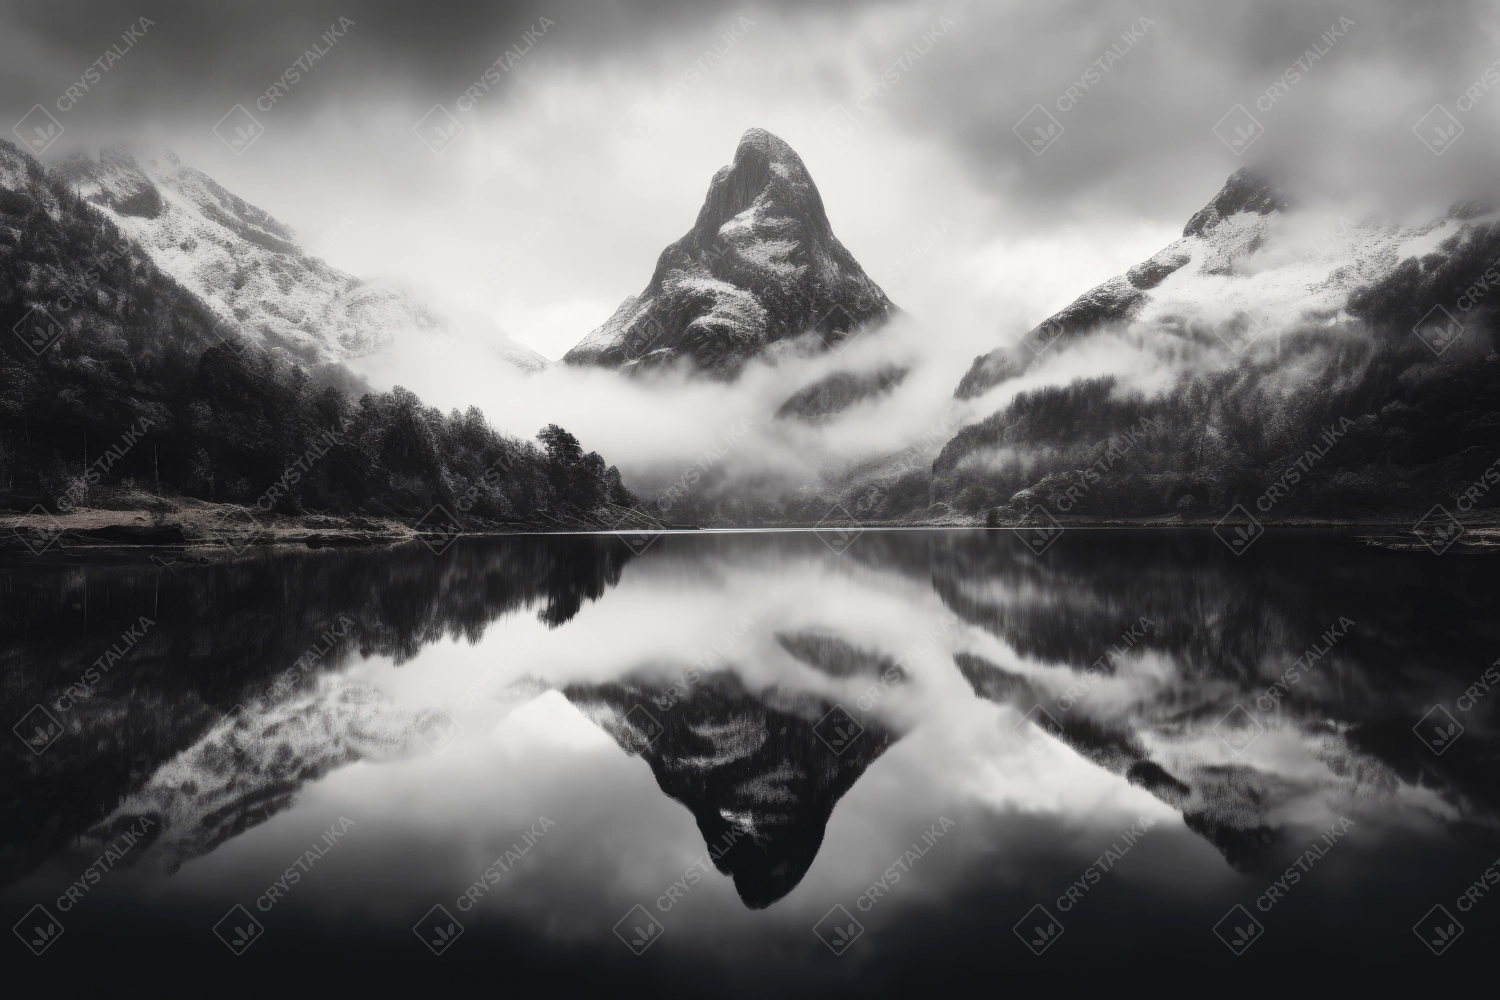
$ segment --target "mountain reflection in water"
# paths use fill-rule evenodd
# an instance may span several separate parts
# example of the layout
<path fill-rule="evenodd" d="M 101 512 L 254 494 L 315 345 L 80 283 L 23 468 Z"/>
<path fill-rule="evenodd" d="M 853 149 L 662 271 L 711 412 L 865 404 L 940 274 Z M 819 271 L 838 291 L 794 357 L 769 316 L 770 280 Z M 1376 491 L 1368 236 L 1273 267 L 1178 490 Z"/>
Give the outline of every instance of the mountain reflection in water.
<path fill-rule="evenodd" d="M 1153 818 L 1138 865 L 1170 840 L 1181 872 L 1137 875 L 1158 893 L 1193 895 L 1189 883 L 1262 886 L 1335 823 L 1350 821 L 1365 846 L 1339 849 L 1362 863 L 1397 841 L 1495 852 L 1500 786 L 1494 779 L 1496 698 L 1477 685 L 1500 652 L 1499 583 L 1487 558 L 1386 551 L 1337 534 L 1274 532 L 1237 558 L 1209 532 L 1070 532 L 1038 557 L 1005 532 L 867 532 L 838 556 L 815 533 L 664 536 L 638 557 L 612 536 L 463 540 L 439 557 L 418 545 L 387 550 L 277 551 L 200 562 L 137 558 L 43 559 L 0 566 L 4 706 L 14 721 L 42 706 L 62 731 L 39 754 L 19 738 L 6 744 L 0 883 L 8 901 L 50 900 L 123 831 L 151 821 L 111 879 L 114 905 L 175 889 L 203 901 L 226 864 L 277 874 L 285 856 L 254 864 L 333 799 L 357 821 L 343 851 L 364 875 L 328 886 L 344 907 L 411 925 L 435 900 L 468 913 L 479 901 L 462 890 L 541 814 L 554 824 L 484 912 L 523 922 L 552 947 L 620 948 L 609 929 L 634 901 L 669 927 L 664 947 L 720 956 L 821 946 L 809 929 L 836 902 L 879 929 L 919 904 L 965 911 L 967 894 L 997 883 L 1049 902 L 1138 816 Z M 1463 724 L 1450 752 L 1437 753 L 1418 722 L 1437 705 Z M 914 841 L 903 865 L 907 883 L 862 895 Z M 1005 948 L 1024 906 L 988 918 Z M 727 909 L 713 871 L 730 876 L 740 913 Z M 679 807 L 689 813 L 697 847 L 687 842 Z"/>

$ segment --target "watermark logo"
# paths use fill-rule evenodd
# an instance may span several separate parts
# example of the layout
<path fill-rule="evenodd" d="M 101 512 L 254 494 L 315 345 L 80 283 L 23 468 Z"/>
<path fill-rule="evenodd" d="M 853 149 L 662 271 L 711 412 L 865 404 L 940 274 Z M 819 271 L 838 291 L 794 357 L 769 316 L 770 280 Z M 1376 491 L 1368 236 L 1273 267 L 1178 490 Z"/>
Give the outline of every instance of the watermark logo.
<path fill-rule="evenodd" d="M 37 904 L 13 927 L 13 931 L 34 954 L 40 956 L 62 935 L 64 928 L 43 906 Z"/>
<path fill-rule="evenodd" d="M 225 719 L 229 722 L 230 726 L 227 736 L 227 740 L 235 756 L 243 756 L 254 741 L 250 728 L 249 713 L 242 704 L 236 704 L 225 715 Z"/>
<path fill-rule="evenodd" d="M 454 515 L 442 504 L 438 504 L 420 519 L 414 527 L 423 543 L 436 555 L 442 555 L 464 532 L 464 528 Z"/>
<path fill-rule="evenodd" d="M 821 138 L 836 152 L 840 152 L 852 145 L 863 134 L 864 126 L 844 105 L 840 104 L 829 110 L 817 123 L 816 129 Z"/>
<path fill-rule="evenodd" d="M 1012 928 L 1014 932 L 1034 955 L 1041 956 L 1064 932 L 1064 926 L 1041 904 L 1037 904 Z"/>
<path fill-rule="evenodd" d="M 242 105 L 236 104 L 212 129 L 215 135 L 221 139 L 236 155 L 241 155 L 263 134 L 264 128 L 252 114 Z"/>
<path fill-rule="evenodd" d="M 637 510 L 631 509 L 620 512 L 616 515 L 606 512 L 600 518 L 609 528 L 636 557 L 642 555 L 663 533 L 658 523 L 648 516 Z"/>
<path fill-rule="evenodd" d="M 1441 104 L 1437 104 L 1414 126 L 1413 131 L 1422 142 L 1436 155 L 1442 156 L 1465 130 L 1456 117 Z"/>
<path fill-rule="evenodd" d="M 1440 356 L 1459 339 L 1464 331 L 1463 325 L 1443 305 L 1435 305 L 1414 325 L 1413 332 L 1436 356 Z"/>
<path fill-rule="evenodd" d="M 13 327 L 13 331 L 38 358 L 62 337 L 65 329 L 40 305 L 32 307 Z"/>
<path fill-rule="evenodd" d="M 428 948 L 435 955 L 441 955 L 465 931 L 463 926 L 442 904 L 436 904 L 413 926 L 413 932 Z"/>
<path fill-rule="evenodd" d="M 1463 926 L 1443 905 L 1436 905 L 1413 927 L 1413 931 L 1435 955 L 1442 955 L 1464 932 Z"/>
<path fill-rule="evenodd" d="M 626 353 L 632 359 L 640 358 L 651 350 L 662 338 L 664 331 L 662 324 L 653 316 L 647 316 L 628 330 L 623 340 L 623 346 Z"/>
<path fill-rule="evenodd" d="M 644 736 L 648 745 L 662 734 L 664 728 L 644 706 L 637 704 L 626 713 L 625 719 L 633 728 Z"/>
<path fill-rule="evenodd" d="M 661 532 L 657 531 L 631 530 L 621 530 L 618 535 L 622 542 L 631 550 L 634 555 L 639 556 L 660 536 Z"/>
<path fill-rule="evenodd" d="M 1034 354 L 1039 356 L 1047 350 L 1062 337 L 1066 330 L 1062 323 L 1049 320 L 1044 322 L 1022 335 L 1022 342 L 1032 350 Z"/>
<path fill-rule="evenodd" d="M 1050 512 L 1043 505 L 1035 504 L 1022 519 L 1015 530 L 1017 538 L 1035 555 L 1040 556 L 1062 535 L 1064 529 Z"/>
<path fill-rule="evenodd" d="M 44 152 L 65 130 L 61 123 L 41 105 L 37 103 L 13 128 L 13 132 L 29 152 L 36 154 Z"/>
<path fill-rule="evenodd" d="M 862 524 L 841 504 L 836 504 L 814 527 L 814 533 L 837 555 L 843 555 L 863 531 Z"/>
<path fill-rule="evenodd" d="M 1242 755 L 1259 737 L 1265 730 L 1263 725 L 1246 709 L 1237 703 L 1213 728 L 1214 732 L 1236 756 Z"/>
<path fill-rule="evenodd" d="M 665 929 L 663 924 L 640 904 L 636 904 L 613 928 L 614 933 L 637 956 L 642 954 L 661 937 Z"/>
<path fill-rule="evenodd" d="M 1437 504 L 1413 526 L 1413 532 L 1434 554 L 1441 555 L 1456 542 L 1465 532 L 1465 528 L 1443 504 Z"/>
<path fill-rule="evenodd" d="M 1012 727 L 1012 731 L 1033 751 L 1043 751 L 1048 745 L 1050 739 L 1061 739 L 1064 732 L 1063 728 L 1054 716 L 1039 704 L 1034 706 Z"/>
<path fill-rule="evenodd" d="M 61 539 L 65 531 L 60 521 L 39 504 L 28 510 L 28 518 L 39 519 L 39 523 L 23 526 L 16 526 L 13 530 L 16 535 L 34 555 L 40 556 Z"/>
<path fill-rule="evenodd" d="M 1265 533 L 1265 529 L 1255 517 L 1241 504 L 1236 504 L 1227 515 L 1214 526 L 1213 533 L 1237 555 L 1246 551 Z"/>
<path fill-rule="evenodd" d="M 231 350 L 238 356 L 242 356 L 252 343 L 245 335 L 237 324 L 215 317 L 213 325 L 213 332 L 221 344 Z"/>
<path fill-rule="evenodd" d="M 836 904 L 813 928 L 813 933 L 836 955 L 842 955 L 854 941 L 864 933 L 864 926 L 841 904 Z"/>
<path fill-rule="evenodd" d="M 1215 334 L 1236 356 L 1243 356 L 1265 333 L 1268 328 L 1266 323 L 1257 317 L 1242 313 L 1215 324 L 1213 328 Z"/>
<path fill-rule="evenodd" d="M 1241 104 L 1236 104 L 1211 130 L 1236 156 L 1242 155 L 1264 132 L 1264 126 Z"/>
<path fill-rule="evenodd" d="M 863 332 L 863 328 L 842 304 L 836 304 L 820 318 L 815 327 L 826 347 L 835 354 L 840 354 Z"/>
<path fill-rule="evenodd" d="M 1213 927 L 1213 933 L 1237 956 L 1241 955 L 1260 939 L 1264 931 L 1264 926 L 1247 910 L 1241 904 L 1237 904 Z"/>
<path fill-rule="evenodd" d="M 243 905 L 236 903 L 213 928 L 213 933 L 237 956 L 241 955 L 263 935 L 264 927 Z"/>
<path fill-rule="evenodd" d="M 62 735 L 63 729 L 59 722 L 41 705 L 37 704 L 23 716 L 20 722 L 12 730 L 35 755 L 40 755 Z"/>
<path fill-rule="evenodd" d="M 265 529 L 251 512 L 245 508 L 237 508 L 224 514 L 207 532 L 211 537 L 228 548 L 236 555 L 241 555 L 266 534 Z"/>
<path fill-rule="evenodd" d="M 1040 104 L 1035 104 L 1013 128 L 1013 132 L 1038 156 L 1053 144 L 1065 131 L 1064 126 L 1045 108 Z"/>
<path fill-rule="evenodd" d="M 414 133 L 434 154 L 441 155 L 465 130 L 459 121 L 440 104 L 434 106 L 413 128 Z"/>
<path fill-rule="evenodd" d="M 622 140 L 633 153 L 641 153 L 662 134 L 664 128 L 654 115 L 642 104 L 636 104 L 630 108 L 615 125 L 613 129 L 615 135 Z"/>
<path fill-rule="evenodd" d="M 436 706 L 425 711 L 416 719 L 415 730 L 418 738 L 436 754 L 440 755 L 456 741 L 463 731 L 463 727 L 443 706 Z"/>
<path fill-rule="evenodd" d="M 864 727 L 840 705 L 835 705 L 813 728 L 815 735 L 837 755 L 842 755 L 865 731 Z"/>
<path fill-rule="evenodd" d="M 1426 713 L 1413 730 L 1420 740 L 1425 744 L 1437 755 L 1442 755 L 1466 730 L 1443 705 L 1436 705 Z"/>

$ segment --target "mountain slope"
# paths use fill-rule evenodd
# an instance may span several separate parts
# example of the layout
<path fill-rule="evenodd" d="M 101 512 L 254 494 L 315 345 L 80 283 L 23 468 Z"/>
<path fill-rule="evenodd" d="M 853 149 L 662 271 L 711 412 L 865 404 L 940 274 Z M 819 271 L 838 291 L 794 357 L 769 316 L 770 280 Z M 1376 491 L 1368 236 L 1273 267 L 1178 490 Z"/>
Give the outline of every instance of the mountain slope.
<path fill-rule="evenodd" d="M 170 151 L 142 161 L 118 145 L 102 151 L 97 161 L 78 155 L 59 164 L 57 174 L 112 220 L 161 270 L 198 295 L 215 315 L 246 338 L 285 348 L 303 362 L 340 361 L 374 352 L 397 337 L 445 338 L 453 334 L 454 320 L 394 287 L 353 277 L 305 251 L 290 228 L 227 190 L 205 174 L 182 164 Z M 528 372 L 547 366 L 547 360 L 495 331 L 502 357 Z"/>
<path fill-rule="evenodd" d="M 541 433 L 542 447 L 495 431 L 477 408 L 445 415 L 402 388 L 353 399 L 330 378 L 316 377 L 281 353 L 223 343 L 212 311 L 146 257 L 109 217 L 12 145 L 0 141 L 0 326 L 15 332 L 0 337 L 0 509 L 59 511 L 83 507 L 136 511 L 173 496 L 255 508 L 257 514 L 373 514 L 415 521 L 442 504 L 474 527 L 523 522 L 533 526 L 595 525 L 608 508 L 633 504 L 616 471 L 554 424 Z M 0 544 L 19 548 L 20 541 L 7 531 Z M 137 204 L 149 209 L 151 196 L 139 194 Z"/>
<path fill-rule="evenodd" d="M 1229 275 L 1237 261 L 1258 249 L 1266 238 L 1269 217 L 1285 208 L 1282 198 L 1265 180 L 1244 169 L 1233 174 L 1219 194 L 1189 221 L 1181 238 L 1143 263 L 1089 291 L 1027 333 L 1023 341 L 1036 354 L 1109 323 L 1125 322 L 1137 317 L 1153 298 L 1151 292 L 1182 268 L 1205 275 Z M 1027 359 L 1004 347 L 976 359 L 954 394 L 961 399 L 975 398 L 1022 370 Z"/>
<path fill-rule="evenodd" d="M 819 192 L 798 155 L 783 140 L 761 129 L 750 129 L 740 138 L 732 164 L 716 172 L 692 230 L 661 253 L 649 284 L 639 296 L 628 296 L 609 319 L 566 354 L 564 361 L 633 370 L 683 359 L 712 374 L 731 377 L 745 361 L 772 345 L 814 331 L 826 345 L 834 345 L 862 325 L 885 321 L 896 309 L 833 234 Z"/>
<path fill-rule="evenodd" d="M 1500 216 L 1481 207 L 1456 206 L 1445 218 L 1417 227 L 1341 219 L 1333 225 L 1293 208 L 1266 182 L 1243 170 L 1186 226 L 1183 237 L 1150 259 L 1080 297 L 1027 334 L 1022 343 L 976 359 L 954 394 L 960 399 L 995 399 L 990 417 L 959 430 L 934 463 L 934 496 L 971 516 L 998 506 L 1002 521 L 1043 504 L 1055 515 L 1117 516 L 1214 515 L 1242 503 L 1262 517 L 1404 517 L 1452 500 L 1500 456 L 1500 355 L 1496 355 L 1496 303 L 1484 297 L 1500 246 Z M 1444 338 L 1445 311 L 1462 319 L 1463 335 Z"/>

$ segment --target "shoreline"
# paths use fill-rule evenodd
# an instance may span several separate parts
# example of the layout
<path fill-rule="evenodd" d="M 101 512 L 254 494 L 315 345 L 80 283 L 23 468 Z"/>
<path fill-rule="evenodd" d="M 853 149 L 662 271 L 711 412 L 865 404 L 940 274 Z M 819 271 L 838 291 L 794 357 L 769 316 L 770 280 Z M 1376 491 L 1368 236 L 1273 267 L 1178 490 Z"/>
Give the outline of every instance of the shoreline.
<path fill-rule="evenodd" d="M 207 551 L 217 549 L 239 553 L 252 549 L 294 546 L 310 549 L 382 546 L 450 537 L 452 533 L 427 531 L 398 518 L 357 515 L 266 515 L 241 506 L 188 500 L 171 504 L 169 509 L 75 510 L 62 515 L 0 512 L 0 557 L 38 555 L 21 536 L 23 529 L 60 531 L 57 541 L 45 549 Z M 846 533 L 904 531 L 1020 531 L 1024 525 L 986 525 L 980 520 L 948 516 L 930 521 L 893 521 L 829 524 L 790 523 L 754 525 L 668 525 L 634 530 L 534 523 L 464 527 L 456 537 L 481 538 L 558 535 L 640 535 L 794 533 Z M 1303 530 L 1348 532 L 1371 544 L 1394 549 L 1427 548 L 1412 529 L 1420 514 L 1406 518 L 1350 520 L 1305 517 L 1261 522 L 1267 531 Z M 1100 519 L 1058 519 L 1062 531 L 1212 530 L 1219 521 L 1176 516 Z M 1453 548 L 1470 554 L 1500 548 L 1500 515 L 1464 524 L 1464 532 Z M 256 515 L 254 521 L 224 525 L 248 514 Z M 226 541 L 226 530 L 237 533 Z"/>

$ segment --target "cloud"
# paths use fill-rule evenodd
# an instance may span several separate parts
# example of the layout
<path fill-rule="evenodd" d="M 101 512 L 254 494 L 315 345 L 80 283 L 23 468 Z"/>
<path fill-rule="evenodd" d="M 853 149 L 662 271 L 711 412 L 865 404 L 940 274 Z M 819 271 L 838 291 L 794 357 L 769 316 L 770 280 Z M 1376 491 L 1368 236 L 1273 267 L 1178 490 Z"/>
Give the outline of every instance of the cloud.
<path fill-rule="evenodd" d="M 1457 113 L 1457 100 L 1497 60 L 1500 18 L 1490 6 L 1467 2 L 1439 6 L 1399 0 L 1354 5 L 1330 0 L 1231 0 L 1210 5 L 1102 0 L 1044 5 L 972 3 L 942 6 L 961 26 L 894 89 L 882 106 L 903 127 L 940 136 L 988 188 L 1000 194 L 1018 216 L 1042 226 L 1119 205 L 1127 213 L 1183 216 L 1244 161 L 1270 166 L 1315 189 L 1376 191 L 1395 208 L 1416 199 L 1449 200 L 1490 182 L 1490 166 L 1500 144 L 1492 112 L 1463 116 L 1466 135 L 1439 159 L 1411 132 L 1438 101 Z M 1257 116 L 1265 131 L 1239 156 L 1218 139 L 1212 127 L 1238 104 Z M 1014 135 L 1011 128 L 1039 103 L 1064 130 L 1040 156 Z"/>
<path fill-rule="evenodd" d="M 1484 72 L 1496 62 L 1500 14 L 1475 0 L 1432 5 L 1411 0 L 1233 0 L 1207 5 L 1151 0 L 1092 0 L 1050 4 L 959 0 L 861 5 L 846 1 L 703 4 L 684 0 L 630 0 L 604 5 L 582 0 L 457 0 L 426 6 L 383 0 L 280 0 L 252 5 L 86 0 L 72 5 L 9 5 L 1 18 L 3 111 L 19 117 L 35 102 L 48 106 L 143 13 L 155 22 L 146 38 L 69 112 L 66 124 L 103 139 L 149 126 L 168 132 L 205 127 L 235 103 L 251 104 L 340 17 L 354 22 L 335 50 L 317 62 L 272 113 L 288 129 L 343 115 L 367 129 L 380 119 L 369 105 L 423 113 L 435 103 L 452 104 L 507 49 L 529 48 L 483 99 L 492 104 L 527 94 L 542 103 L 570 78 L 607 105 L 624 77 L 672 80 L 709 46 L 725 24 L 744 16 L 757 24 L 756 69 L 732 94 L 709 84 L 710 94 L 771 111 L 795 99 L 822 113 L 842 103 L 862 126 L 934 138 L 948 147 L 976 184 L 1012 201 L 1011 210 L 1034 224 L 1106 203 L 1135 214 L 1178 213 L 1242 162 L 1213 135 L 1213 126 L 1238 103 L 1257 115 L 1266 130 L 1245 156 L 1341 185 L 1370 185 L 1395 197 L 1413 189 L 1447 197 L 1481 182 L 1500 142 Z M 1412 133 L 1413 125 L 1441 101 L 1466 129 L 1450 153 L 1436 158 Z M 1050 112 L 1064 131 L 1043 155 L 1035 155 L 1011 130 L 1037 104 Z M 1483 90 L 1467 112 L 1456 104 L 1476 84 Z M 552 25 L 528 48 L 526 34 L 545 18 Z M 1285 93 L 1266 103 L 1268 89 L 1290 80 Z M 1326 54 L 1297 70 L 1297 60 L 1325 48 Z M 545 140 L 566 149 L 568 138 L 554 130 Z M 343 141 L 325 127 L 323 143 Z"/>

